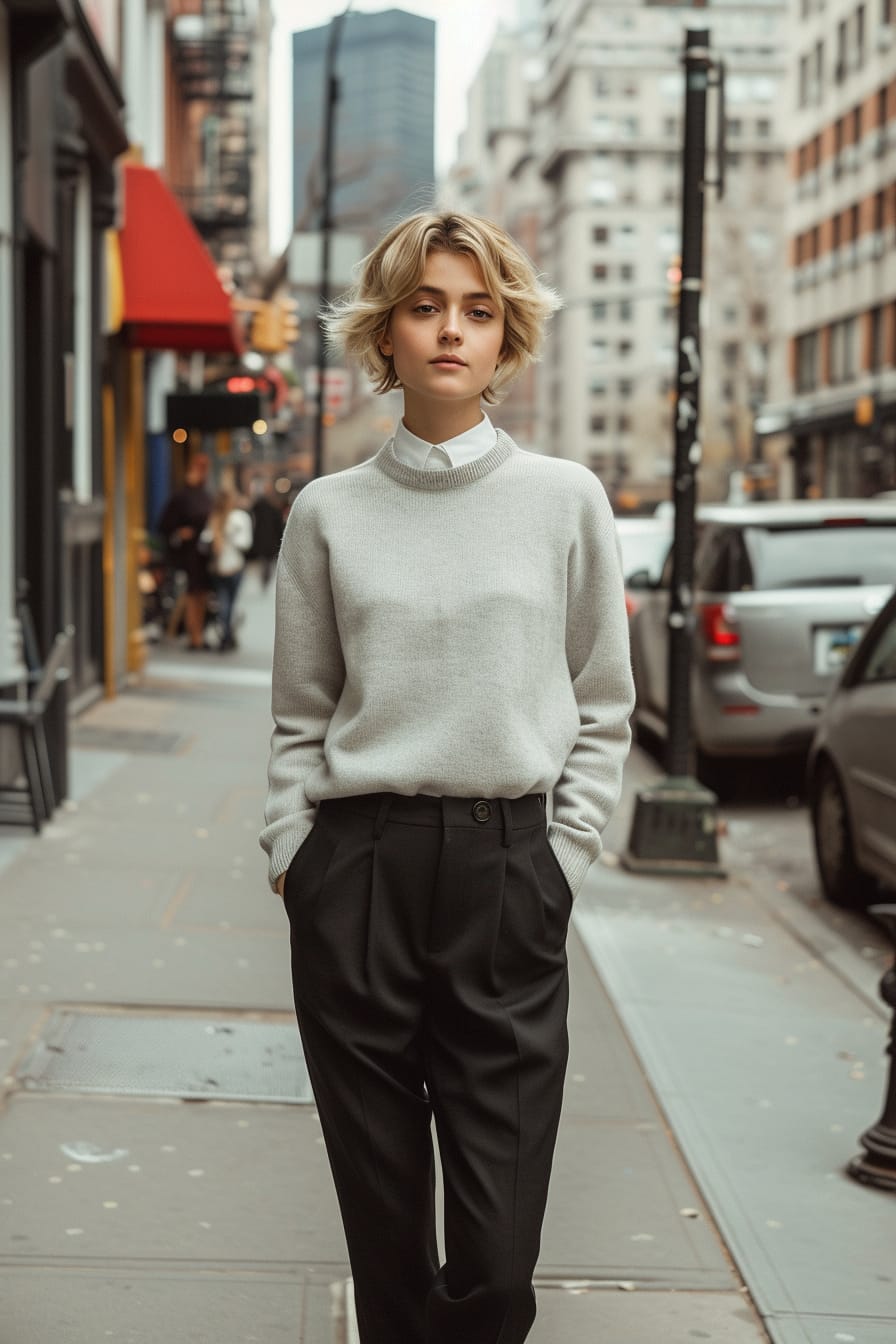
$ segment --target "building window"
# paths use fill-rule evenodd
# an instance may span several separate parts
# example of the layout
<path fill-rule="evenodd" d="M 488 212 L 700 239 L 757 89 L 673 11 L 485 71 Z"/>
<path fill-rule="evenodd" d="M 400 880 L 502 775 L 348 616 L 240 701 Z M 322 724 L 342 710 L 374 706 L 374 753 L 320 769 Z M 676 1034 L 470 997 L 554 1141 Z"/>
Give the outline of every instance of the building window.
<path fill-rule="evenodd" d="M 594 396 L 605 396 L 607 393 L 607 384 L 605 379 L 601 378 L 591 378 L 589 385 L 590 393 Z"/>
<path fill-rule="evenodd" d="M 726 134 L 731 137 L 738 136 L 742 133 L 743 125 L 741 119 L 728 117 L 726 120 Z"/>
<path fill-rule="evenodd" d="M 732 369 L 737 366 L 739 353 L 739 348 L 737 342 L 725 342 L 722 347 L 722 358 L 724 366 L 728 369 Z"/>
<path fill-rule="evenodd" d="M 591 433 L 606 433 L 606 417 L 603 415 L 592 415 L 590 419 Z"/>
<path fill-rule="evenodd" d="M 769 119 L 763 118 L 758 120 L 756 125 L 757 131 L 757 135 L 761 138 L 770 138 L 772 131 L 772 124 Z"/>
<path fill-rule="evenodd" d="M 608 244 L 609 238 L 609 230 L 607 226 L 600 225 L 594 228 L 592 236 L 594 244 L 603 245 Z"/>
<path fill-rule="evenodd" d="M 604 263 L 597 263 L 592 268 L 592 275 L 594 280 L 602 282 L 606 281 L 608 274 L 608 266 Z"/>
<path fill-rule="evenodd" d="M 858 323 L 854 317 L 832 324 L 830 331 L 830 364 L 829 375 L 832 385 L 852 380 L 856 375 L 858 366 Z"/>
<path fill-rule="evenodd" d="M 884 310 L 879 306 L 872 309 L 869 315 L 870 330 L 869 335 L 869 345 L 870 367 L 871 371 L 876 372 L 882 368 L 884 349 Z"/>
<path fill-rule="evenodd" d="M 623 263 L 620 267 L 619 273 L 620 279 L 624 282 L 630 282 L 634 279 L 635 269 L 633 265 L 629 263 Z M 882 192 L 880 196 L 884 196 Z"/>
<path fill-rule="evenodd" d="M 618 383 L 618 394 L 620 398 L 625 399 L 631 397 L 633 390 L 633 383 L 631 379 L 620 379 Z"/>
<path fill-rule="evenodd" d="M 865 49 L 865 4 L 860 4 L 857 9 L 855 15 L 854 69 L 861 69 L 864 61 Z"/>
<path fill-rule="evenodd" d="M 625 414 L 621 414 L 618 418 L 617 426 L 620 433 L 628 433 L 631 429 L 631 419 L 629 415 Z"/>
<path fill-rule="evenodd" d="M 621 321 L 631 321 L 633 316 L 633 306 L 631 300 L 622 300 L 619 306 L 619 317 Z"/>
<path fill-rule="evenodd" d="M 796 338 L 796 390 L 801 393 L 814 390 L 818 385 L 818 361 L 819 349 L 818 332 L 812 331 Z"/>
<path fill-rule="evenodd" d="M 625 358 L 631 355 L 633 347 L 633 343 L 629 340 L 622 340 L 618 346 L 618 353 L 620 357 Z"/>
<path fill-rule="evenodd" d="M 631 225 L 621 225 L 618 231 L 617 241 L 619 246 L 630 250 L 636 246 L 637 239 L 637 235 L 635 227 Z"/>
<path fill-rule="evenodd" d="M 835 69 L 835 79 L 837 83 L 842 83 L 845 78 L 847 70 L 847 23 L 845 19 L 838 23 L 837 30 L 836 62 Z"/>
<path fill-rule="evenodd" d="M 591 303 L 591 316 L 593 321 L 604 321 L 607 317 L 607 306 L 606 302 L 600 301 L 596 301 Z"/>

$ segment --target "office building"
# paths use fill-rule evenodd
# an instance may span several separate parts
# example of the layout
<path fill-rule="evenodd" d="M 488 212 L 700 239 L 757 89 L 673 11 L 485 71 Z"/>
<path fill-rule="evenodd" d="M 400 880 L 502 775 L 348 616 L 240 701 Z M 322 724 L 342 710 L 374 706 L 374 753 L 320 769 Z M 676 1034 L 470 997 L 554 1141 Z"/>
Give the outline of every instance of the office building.
<path fill-rule="evenodd" d="M 338 226 L 362 232 L 371 239 L 388 224 L 432 203 L 434 187 L 435 22 L 397 9 L 374 13 L 349 13 L 342 25 L 336 66 L 339 96 L 335 111 L 335 185 L 332 214 Z M 294 221 L 300 230 L 314 229 L 319 219 L 324 100 L 324 76 L 330 24 L 293 34 Z"/>

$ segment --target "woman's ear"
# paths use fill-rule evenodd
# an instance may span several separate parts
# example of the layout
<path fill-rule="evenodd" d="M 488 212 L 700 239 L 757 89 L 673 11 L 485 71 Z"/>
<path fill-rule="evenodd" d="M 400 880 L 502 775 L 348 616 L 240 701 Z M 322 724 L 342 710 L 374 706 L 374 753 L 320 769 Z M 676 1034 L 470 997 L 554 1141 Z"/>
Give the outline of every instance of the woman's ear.
<path fill-rule="evenodd" d="M 393 352 L 393 347 L 390 335 L 387 329 L 382 335 L 377 342 L 380 353 L 386 357 L 390 357 Z"/>

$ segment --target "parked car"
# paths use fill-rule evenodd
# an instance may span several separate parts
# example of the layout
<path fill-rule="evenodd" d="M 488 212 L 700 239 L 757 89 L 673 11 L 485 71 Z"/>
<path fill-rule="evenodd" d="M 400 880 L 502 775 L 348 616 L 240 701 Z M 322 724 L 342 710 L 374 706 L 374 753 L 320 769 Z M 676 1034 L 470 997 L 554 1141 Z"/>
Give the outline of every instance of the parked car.
<path fill-rule="evenodd" d="M 615 521 L 621 548 L 624 578 L 637 571 L 647 570 L 653 582 L 659 579 L 671 544 L 673 532 L 673 520 L 668 517 L 618 516 Z"/>
<path fill-rule="evenodd" d="M 616 518 L 616 529 L 620 544 L 623 574 L 626 585 L 626 605 L 631 617 L 638 604 L 636 598 L 628 591 L 627 581 L 630 574 L 648 574 L 651 582 L 658 581 L 670 549 L 673 533 L 673 520 L 669 517 L 627 517 Z"/>
<path fill-rule="evenodd" d="M 698 511 L 694 577 L 694 642 L 692 672 L 692 716 L 700 775 L 712 786 L 723 787 L 730 757 L 783 755 L 806 752 L 828 693 L 866 625 L 882 607 L 896 581 L 896 502 L 860 500 L 820 500 L 701 506 Z M 640 601 L 631 619 L 632 657 L 637 695 L 635 726 L 665 736 L 667 707 L 667 624 L 672 555 L 655 584 L 646 572 L 629 576 L 629 587 Z"/>
<path fill-rule="evenodd" d="M 808 764 L 808 790 L 818 869 L 825 895 L 836 904 L 862 907 L 874 898 L 878 880 L 896 888 L 896 592 L 863 635 L 825 707 L 811 746 Z"/>

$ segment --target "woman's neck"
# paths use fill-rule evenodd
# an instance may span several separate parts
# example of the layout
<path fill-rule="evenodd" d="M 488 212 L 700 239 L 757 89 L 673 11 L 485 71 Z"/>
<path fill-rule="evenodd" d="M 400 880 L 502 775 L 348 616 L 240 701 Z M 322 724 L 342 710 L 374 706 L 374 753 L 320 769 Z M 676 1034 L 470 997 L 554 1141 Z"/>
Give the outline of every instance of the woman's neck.
<path fill-rule="evenodd" d="M 406 396 L 404 413 L 402 419 L 406 428 L 423 441 L 433 444 L 441 443 L 457 437 L 480 424 L 484 417 L 479 403 L 454 405 L 409 404 Z"/>

